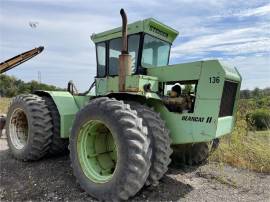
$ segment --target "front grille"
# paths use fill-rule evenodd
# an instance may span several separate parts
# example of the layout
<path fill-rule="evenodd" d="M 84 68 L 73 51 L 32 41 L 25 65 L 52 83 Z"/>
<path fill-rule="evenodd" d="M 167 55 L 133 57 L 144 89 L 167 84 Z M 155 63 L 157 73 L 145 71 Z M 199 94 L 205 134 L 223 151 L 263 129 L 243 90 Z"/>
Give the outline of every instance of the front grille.
<path fill-rule="evenodd" d="M 229 81 L 225 81 L 222 95 L 220 108 L 219 117 L 230 116 L 232 116 L 236 95 L 238 84 L 234 82 Z"/>

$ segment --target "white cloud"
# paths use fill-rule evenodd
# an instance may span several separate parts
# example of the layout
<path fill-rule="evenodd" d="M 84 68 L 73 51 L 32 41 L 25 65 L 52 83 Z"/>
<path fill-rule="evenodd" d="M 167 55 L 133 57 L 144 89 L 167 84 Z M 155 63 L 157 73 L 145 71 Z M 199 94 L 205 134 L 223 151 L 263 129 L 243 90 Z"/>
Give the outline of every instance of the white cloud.
<path fill-rule="evenodd" d="M 216 15 L 209 16 L 209 18 L 213 20 L 213 19 L 230 18 L 234 17 L 242 19 L 242 18 L 251 17 L 269 17 L 270 11 L 270 3 L 267 4 L 262 6 L 256 7 L 256 5 L 252 5 L 252 1 L 247 1 L 244 3 L 251 3 L 251 5 L 247 5 L 247 7 L 246 8 L 244 4 L 241 8 L 241 6 L 238 6 L 234 8 L 225 9 L 221 12 Z M 241 4 L 243 3 L 242 1 Z M 240 5 L 240 2 L 239 3 Z"/>
<path fill-rule="evenodd" d="M 265 24 L 261 24 L 254 27 L 250 27 L 238 29 L 231 29 L 226 31 L 222 33 L 214 34 L 209 34 L 195 38 L 188 42 L 179 45 L 173 48 L 172 52 L 175 58 L 178 55 L 184 56 L 199 52 L 219 51 L 231 55 L 245 54 L 270 51 L 270 35 L 268 32 L 270 26 Z"/>
<path fill-rule="evenodd" d="M 240 70 L 252 68 L 257 62 L 264 61 L 260 73 L 270 66 L 266 59 L 270 46 L 269 32 L 270 28 L 266 21 L 269 16 L 269 3 L 265 4 L 264 0 L 252 1 L 236 0 L 232 2 L 211 0 L 206 2 L 202 0 L 175 0 L 168 2 L 164 2 L 156 0 L 148 0 L 116 1 L 110 2 L 103 0 L 88 2 L 80 0 L 76 1 L 68 0 L 23 0 L 1 1 L 0 22 L 0 60 L 8 58 L 39 45 L 45 45 L 45 50 L 41 55 L 9 73 L 25 80 L 31 80 L 36 78 L 37 70 L 42 72 L 43 81 L 64 87 L 70 78 L 79 84 L 79 90 L 85 90 L 95 75 L 95 55 L 94 46 L 89 37 L 93 32 L 97 33 L 121 25 L 119 10 L 122 7 L 126 9 L 130 22 L 144 18 L 153 17 L 178 30 L 180 34 L 172 50 L 172 56 L 178 63 L 180 59 L 189 61 L 212 57 L 211 52 L 218 52 L 231 58 L 238 58 L 238 60 L 229 60 L 240 64 Z M 241 59 L 249 61 L 254 57 L 258 59 L 251 61 L 249 65 L 239 62 L 239 56 L 248 55 Z M 28 21 L 35 21 L 39 23 L 36 29 L 30 29 Z M 227 16 L 242 20 L 239 21 L 226 21 Z M 245 78 L 249 78 L 253 71 L 245 71 Z M 244 85 L 257 85 L 255 80 Z M 256 16 L 256 20 L 250 21 L 245 19 Z M 262 87 L 266 82 L 261 80 Z"/>
<path fill-rule="evenodd" d="M 239 57 L 239 56 L 226 59 L 222 60 L 227 63 L 228 63 L 233 66 L 237 67 L 241 74 L 243 78 L 242 85 L 242 89 L 252 89 L 255 87 L 269 87 L 270 85 L 270 59 L 268 55 L 268 57 L 257 55 L 252 55 L 254 56 L 244 57 Z"/>
<path fill-rule="evenodd" d="M 237 13 L 233 13 L 233 16 L 239 17 L 243 17 L 258 16 L 269 15 L 270 13 L 270 4 L 268 4 L 260 7 L 247 9 L 248 10 L 241 10 Z"/>

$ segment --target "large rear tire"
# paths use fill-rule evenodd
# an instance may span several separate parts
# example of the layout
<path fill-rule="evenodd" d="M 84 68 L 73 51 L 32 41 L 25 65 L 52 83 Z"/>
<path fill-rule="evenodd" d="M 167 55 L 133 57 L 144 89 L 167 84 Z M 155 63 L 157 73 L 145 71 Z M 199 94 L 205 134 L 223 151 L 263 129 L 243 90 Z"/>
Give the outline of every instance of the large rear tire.
<path fill-rule="evenodd" d="M 52 141 L 50 145 L 49 153 L 52 155 L 57 155 L 66 154 L 68 151 L 68 139 L 65 139 L 61 138 L 60 131 L 60 116 L 57 107 L 51 97 L 45 96 L 41 97 L 45 100 L 45 104 L 46 103 L 51 114 L 53 126 L 53 132 Z"/>
<path fill-rule="evenodd" d="M 47 106 L 42 98 L 36 95 L 28 94 L 16 96 L 12 101 L 8 113 L 6 123 L 7 135 L 7 139 L 10 150 L 14 157 L 23 161 L 36 160 L 40 159 L 48 153 L 50 146 L 52 134 L 52 118 L 49 111 Z"/>
<path fill-rule="evenodd" d="M 177 165 L 181 165 L 198 166 L 202 165 L 206 163 L 209 156 L 210 150 L 209 145 L 211 144 L 204 142 L 202 143 L 198 143 L 181 145 L 177 145 L 173 146 L 174 150 L 172 157 L 173 163 L 173 164 Z"/>
<path fill-rule="evenodd" d="M 151 161 L 151 165 L 149 175 L 146 182 L 146 186 L 151 185 L 155 186 L 158 185 L 159 181 L 168 170 L 168 166 L 171 162 L 170 155 L 172 154 L 172 150 L 170 147 L 171 143 L 171 139 L 169 135 L 169 131 L 166 127 L 165 122 L 161 119 L 160 115 L 150 108 L 144 105 L 134 102 L 129 102 L 132 109 L 136 110 L 138 114 L 143 120 L 143 125 L 148 128 L 148 133 L 150 137 L 151 141 L 152 154 Z"/>
<path fill-rule="evenodd" d="M 83 189 L 92 196 L 100 200 L 109 201 L 113 201 L 126 200 L 130 197 L 134 196 L 143 186 L 149 173 L 151 153 L 149 145 L 150 143 L 147 134 L 147 128 L 143 127 L 142 123 L 142 119 L 138 117 L 136 111 L 131 110 L 129 105 L 124 104 L 123 102 L 108 98 L 98 98 L 93 100 L 85 107 L 77 113 L 73 126 L 70 139 L 70 153 L 71 163 L 75 177 Z"/>
<path fill-rule="evenodd" d="M 192 145 L 191 149 L 187 151 L 186 155 L 187 161 L 186 163 L 189 165 L 198 166 L 198 165 L 202 165 L 206 163 L 209 156 L 209 151 L 210 151 L 209 147 L 209 143 L 204 142 L 202 143 L 196 143 Z"/>

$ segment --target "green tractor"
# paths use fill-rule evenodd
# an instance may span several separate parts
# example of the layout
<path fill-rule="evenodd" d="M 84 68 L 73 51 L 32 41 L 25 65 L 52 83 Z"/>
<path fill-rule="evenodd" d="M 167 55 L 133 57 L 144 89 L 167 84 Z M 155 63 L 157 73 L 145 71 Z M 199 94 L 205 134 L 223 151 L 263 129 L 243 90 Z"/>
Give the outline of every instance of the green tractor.
<path fill-rule="evenodd" d="M 91 39 L 96 44 L 97 70 L 95 80 L 88 91 L 84 93 L 77 93 L 74 84 L 70 82 L 66 91 L 62 92 L 48 91 L 37 91 L 33 94 L 19 95 L 12 100 L 6 120 L 6 131 L 11 152 L 15 158 L 25 161 L 37 160 L 48 154 L 64 153 L 69 148 L 72 169 L 79 184 L 90 195 L 100 200 L 111 201 L 126 200 L 133 196 L 144 186 L 156 186 L 168 169 L 173 151 L 173 156 L 184 163 L 197 165 L 205 161 L 212 146 L 222 136 L 231 133 L 235 122 L 235 115 L 241 81 L 241 77 L 237 70 L 223 65 L 217 60 L 200 61 L 182 64 L 168 65 L 171 45 L 178 35 L 177 31 L 151 18 L 136 22 L 127 25 L 127 16 L 122 8 L 121 13 L 123 23 L 121 27 L 97 34 L 92 34 Z"/>

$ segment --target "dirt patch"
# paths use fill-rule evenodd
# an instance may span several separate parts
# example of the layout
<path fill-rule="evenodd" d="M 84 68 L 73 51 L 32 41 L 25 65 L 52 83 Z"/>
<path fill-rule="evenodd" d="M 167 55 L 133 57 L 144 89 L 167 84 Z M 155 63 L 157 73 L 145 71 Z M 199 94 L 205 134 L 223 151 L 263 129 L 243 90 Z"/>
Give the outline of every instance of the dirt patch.
<path fill-rule="evenodd" d="M 211 163 L 198 168 L 190 168 L 192 167 L 178 169 L 174 168 L 170 168 L 168 172 L 157 187 L 153 187 L 143 188 L 131 201 L 200 201 L 270 201 L 270 175 L 259 174 L 254 172 L 250 172 L 246 170 L 237 169 L 227 166 L 222 166 Z M 81 190 L 72 173 L 68 156 L 53 158 L 48 158 L 35 162 L 23 162 L 13 159 L 7 148 L 6 140 L 2 138 L 0 141 L 0 179 L 1 183 L 0 188 L 0 201 L 92 201 L 96 201 Z"/>

